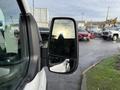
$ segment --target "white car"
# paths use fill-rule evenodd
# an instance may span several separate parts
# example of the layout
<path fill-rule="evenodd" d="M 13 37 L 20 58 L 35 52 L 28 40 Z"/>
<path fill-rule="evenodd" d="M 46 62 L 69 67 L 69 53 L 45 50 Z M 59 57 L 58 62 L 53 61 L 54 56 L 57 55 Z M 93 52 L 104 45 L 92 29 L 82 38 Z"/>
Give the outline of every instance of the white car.
<path fill-rule="evenodd" d="M 105 30 L 102 32 L 102 35 L 103 39 L 112 39 L 114 41 L 120 38 L 120 33 L 119 29 L 114 28 L 110 28 Z"/>

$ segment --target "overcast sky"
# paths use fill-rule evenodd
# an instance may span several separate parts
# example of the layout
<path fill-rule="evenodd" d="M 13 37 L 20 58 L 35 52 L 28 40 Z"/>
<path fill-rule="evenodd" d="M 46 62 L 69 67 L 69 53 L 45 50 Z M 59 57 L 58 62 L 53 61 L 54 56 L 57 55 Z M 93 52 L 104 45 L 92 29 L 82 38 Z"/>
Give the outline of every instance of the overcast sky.
<path fill-rule="evenodd" d="M 49 14 L 50 17 L 57 16 L 68 16 L 73 17 L 80 20 L 83 16 L 83 19 L 90 20 L 105 20 L 107 12 L 107 8 L 108 6 L 110 7 L 109 14 L 109 18 L 113 18 L 118 17 L 119 19 L 120 15 L 120 0 L 34 0 L 35 3 L 35 8 L 48 8 Z M 32 2 L 33 0 L 27 0 L 30 2 L 31 6 L 33 5 Z"/>

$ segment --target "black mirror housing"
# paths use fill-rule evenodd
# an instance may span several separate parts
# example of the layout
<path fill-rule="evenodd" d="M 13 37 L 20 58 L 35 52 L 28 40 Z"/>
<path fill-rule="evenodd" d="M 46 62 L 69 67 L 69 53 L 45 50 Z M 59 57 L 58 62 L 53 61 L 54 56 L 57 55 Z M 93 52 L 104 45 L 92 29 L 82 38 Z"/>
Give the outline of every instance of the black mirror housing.
<path fill-rule="evenodd" d="M 51 23 L 50 34 L 48 44 L 48 69 L 52 72 L 62 74 L 68 74 L 72 73 L 76 70 L 78 66 L 79 57 L 79 53 L 78 49 L 79 51 L 78 44 L 77 29 L 75 20 L 73 18 L 65 17 L 56 17 L 54 18 L 53 18 Z"/>

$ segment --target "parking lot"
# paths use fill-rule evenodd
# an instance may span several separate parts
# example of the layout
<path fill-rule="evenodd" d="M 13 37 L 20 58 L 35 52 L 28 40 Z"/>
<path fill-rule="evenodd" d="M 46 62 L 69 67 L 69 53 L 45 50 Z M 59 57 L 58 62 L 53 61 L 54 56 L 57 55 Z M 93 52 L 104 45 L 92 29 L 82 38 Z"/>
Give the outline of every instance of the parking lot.
<path fill-rule="evenodd" d="M 46 67 L 48 82 L 48 90 L 80 90 L 81 78 L 81 73 L 87 68 L 98 61 L 99 60 L 101 60 L 106 57 L 116 54 L 120 52 L 120 42 L 112 41 L 107 41 L 97 38 L 95 39 L 93 39 L 88 42 L 89 41 L 80 41 L 79 44 L 79 64 L 78 68 L 73 74 L 67 75 L 63 75 L 52 73 L 47 70 L 47 69 Z"/>

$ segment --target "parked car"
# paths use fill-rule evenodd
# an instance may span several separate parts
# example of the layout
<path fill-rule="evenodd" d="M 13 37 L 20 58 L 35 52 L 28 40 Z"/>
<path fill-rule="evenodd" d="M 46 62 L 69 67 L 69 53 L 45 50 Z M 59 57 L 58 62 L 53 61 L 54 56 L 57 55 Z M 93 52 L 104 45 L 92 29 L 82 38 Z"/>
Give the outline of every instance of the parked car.
<path fill-rule="evenodd" d="M 85 30 L 81 29 L 79 29 L 78 32 L 78 39 L 81 40 L 85 40 L 89 41 L 91 36 L 91 34 Z"/>
<path fill-rule="evenodd" d="M 90 39 L 94 39 L 96 36 L 93 31 L 88 31 L 90 34 Z"/>
<path fill-rule="evenodd" d="M 102 29 L 98 28 L 91 28 L 90 32 L 92 32 L 95 36 L 96 37 L 101 37 Z"/>
<path fill-rule="evenodd" d="M 102 33 L 102 38 L 105 40 L 109 40 L 107 39 L 111 40 L 110 39 L 114 41 L 118 40 L 119 38 L 120 40 L 120 30 L 116 28 L 109 28 L 105 29 Z"/>

